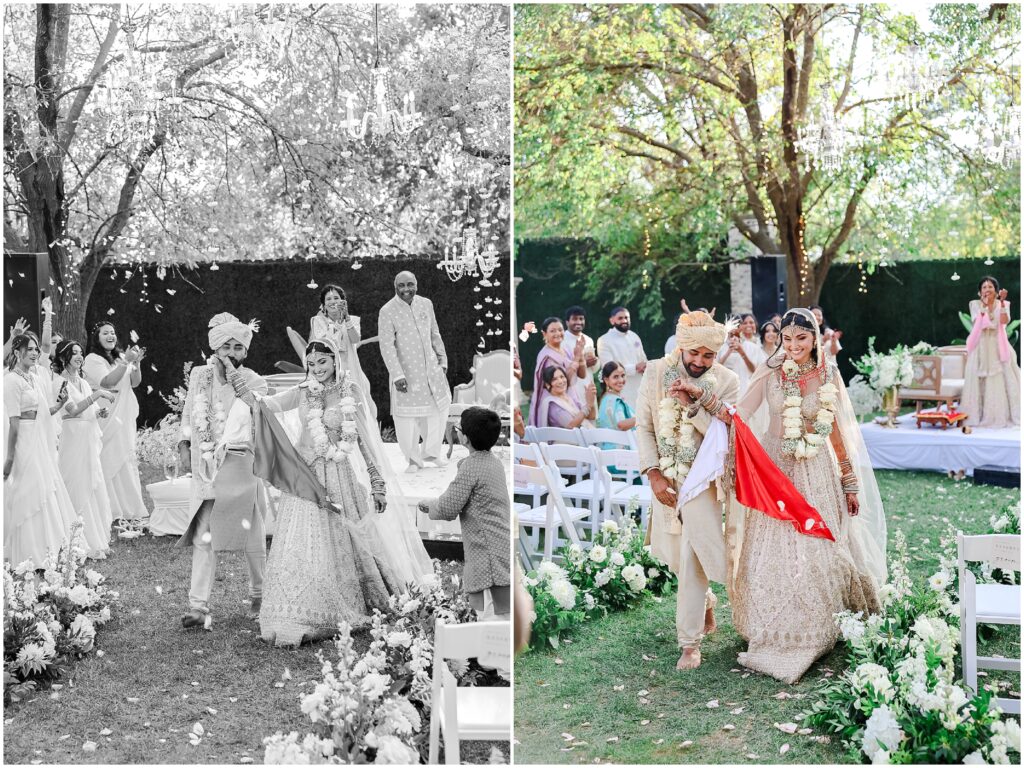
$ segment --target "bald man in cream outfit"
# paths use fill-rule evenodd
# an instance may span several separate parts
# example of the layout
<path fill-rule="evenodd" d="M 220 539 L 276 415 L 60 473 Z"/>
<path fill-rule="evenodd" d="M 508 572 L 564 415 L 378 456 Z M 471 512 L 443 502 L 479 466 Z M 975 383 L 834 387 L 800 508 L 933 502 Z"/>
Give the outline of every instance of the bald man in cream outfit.
<path fill-rule="evenodd" d="M 739 394 L 739 381 L 737 375 L 717 362 L 717 353 L 727 338 L 726 328 L 705 312 L 695 311 L 680 316 L 676 331 L 677 348 L 673 353 L 649 365 L 644 374 L 638 397 L 636 434 L 642 472 L 648 477 L 653 494 L 648 540 L 653 554 L 667 564 L 678 577 L 676 621 L 677 639 L 681 652 L 677 670 L 693 669 L 700 665 L 700 644 L 704 635 L 714 631 L 714 596 L 708 588 L 709 580 L 725 583 L 726 561 L 723 527 L 723 491 L 716 482 L 678 510 L 676 502 L 683 479 L 662 464 L 668 447 L 658 436 L 664 398 L 674 398 L 683 406 L 696 450 L 716 415 L 726 421 L 725 403 L 734 404 Z"/>
<path fill-rule="evenodd" d="M 183 627 L 211 626 L 209 603 L 214 577 L 218 551 L 244 551 L 248 565 L 250 584 L 250 618 L 257 618 L 261 605 L 266 559 L 264 509 L 254 472 L 253 431 L 250 407 L 238 397 L 247 390 L 266 395 L 268 390 L 265 379 L 242 365 L 258 325 L 255 321 L 245 324 L 229 313 L 220 313 L 209 322 L 208 342 L 213 353 L 205 364 L 192 368 L 181 420 L 179 450 L 182 466 L 191 466 L 190 525 L 176 546 L 194 548 L 188 613 L 182 616 Z"/>

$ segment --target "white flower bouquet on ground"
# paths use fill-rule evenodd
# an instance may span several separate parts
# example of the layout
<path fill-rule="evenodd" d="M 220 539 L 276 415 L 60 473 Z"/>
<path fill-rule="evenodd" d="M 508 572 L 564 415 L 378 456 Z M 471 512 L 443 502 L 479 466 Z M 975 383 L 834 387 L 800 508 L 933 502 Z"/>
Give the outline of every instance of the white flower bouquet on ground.
<path fill-rule="evenodd" d="M 806 726 L 822 728 L 842 739 L 854 761 L 877 763 L 1008 763 L 1010 753 L 1020 753 L 1020 730 L 1017 721 L 1001 719 L 999 711 L 990 706 L 992 691 L 984 690 L 974 697 L 957 682 L 954 663 L 959 643 L 959 612 L 955 601 L 955 556 L 950 560 L 948 545 L 938 570 L 925 585 L 913 586 L 908 572 L 909 556 L 903 532 L 896 532 L 890 582 L 881 589 L 882 613 L 866 616 L 844 612 L 835 616 L 847 648 L 847 671 L 821 684 L 816 691 L 817 700 L 803 716 Z"/>
<path fill-rule="evenodd" d="M 158 468 L 162 468 L 167 461 L 173 460 L 177 453 L 177 445 L 179 441 L 180 417 L 174 414 L 169 414 L 162 419 L 156 428 L 147 427 L 138 431 L 136 439 L 136 455 L 139 461 L 148 463 Z M 187 472 L 187 467 L 181 470 Z"/>
<path fill-rule="evenodd" d="M 73 525 L 70 545 L 63 547 L 46 562 L 40 578 L 29 562 L 14 565 L 4 562 L 4 704 L 19 700 L 42 684 L 60 679 L 67 672 L 71 661 L 95 651 L 96 629 L 111 618 L 110 604 L 119 596 L 104 586 L 105 576 L 85 565 L 85 550 L 83 546 L 82 523 Z"/>

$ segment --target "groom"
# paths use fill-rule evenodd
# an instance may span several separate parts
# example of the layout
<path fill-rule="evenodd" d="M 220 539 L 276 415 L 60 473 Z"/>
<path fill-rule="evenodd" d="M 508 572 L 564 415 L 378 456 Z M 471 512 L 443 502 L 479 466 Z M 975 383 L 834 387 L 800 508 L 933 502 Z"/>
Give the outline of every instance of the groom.
<path fill-rule="evenodd" d="M 643 376 L 637 406 L 637 438 L 642 471 L 647 475 L 654 495 L 648 533 L 652 554 L 664 561 L 678 577 L 676 621 L 677 639 L 682 652 L 676 669 L 694 669 L 701 663 L 700 644 L 703 636 L 715 630 L 714 596 L 707 587 L 710 579 L 724 584 L 727 573 L 722 516 L 722 495 L 716 483 L 677 510 L 677 493 L 684 479 L 666 465 L 673 463 L 668 455 L 685 441 L 694 455 L 715 416 L 727 422 L 724 402 L 735 403 L 740 390 L 737 375 L 717 362 L 715 356 L 727 338 L 726 328 L 704 312 L 696 311 L 681 315 L 676 330 L 677 349 L 671 354 L 649 365 Z M 673 412 L 671 398 L 682 406 L 682 415 L 669 443 L 661 431 L 673 428 L 660 422 Z"/>
<path fill-rule="evenodd" d="M 230 313 L 220 313 L 210 320 L 208 338 L 213 353 L 205 365 L 192 367 L 182 415 L 179 448 L 182 463 L 192 469 L 190 508 L 193 517 L 187 530 L 177 543 L 178 547 L 193 547 L 189 612 L 182 617 L 182 627 L 210 626 L 209 602 L 217 560 L 217 551 L 244 550 L 248 564 L 251 602 L 249 618 L 258 618 L 266 561 L 266 547 L 263 505 L 254 473 L 253 432 L 250 407 L 240 398 L 247 390 L 266 395 L 268 390 L 265 380 L 253 371 L 243 366 L 256 326 L 253 322 L 245 325 Z"/>

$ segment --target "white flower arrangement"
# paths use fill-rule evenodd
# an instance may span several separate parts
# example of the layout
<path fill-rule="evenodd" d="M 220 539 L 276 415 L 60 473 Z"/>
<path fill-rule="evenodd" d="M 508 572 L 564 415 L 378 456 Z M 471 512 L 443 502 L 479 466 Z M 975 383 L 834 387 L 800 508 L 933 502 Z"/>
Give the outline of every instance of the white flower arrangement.
<path fill-rule="evenodd" d="M 782 418 L 783 430 L 782 452 L 797 459 L 807 459 L 816 456 L 833 430 L 837 405 L 838 390 L 833 381 L 833 368 L 826 367 L 826 382 L 818 387 L 819 408 L 816 414 L 812 433 L 805 432 L 802 410 L 803 396 L 798 382 L 799 368 L 792 359 L 786 359 L 782 365 L 781 379 L 783 393 L 785 397 Z"/>
<path fill-rule="evenodd" d="M 167 414 L 159 423 L 156 428 L 144 428 L 137 433 L 136 442 L 136 456 L 140 460 L 156 467 L 162 467 L 164 462 L 177 456 L 177 447 L 180 436 L 179 416 L 172 414 Z M 182 471 L 189 471 L 185 467 Z"/>
<path fill-rule="evenodd" d="M 847 386 L 847 394 L 849 398 L 855 415 L 861 417 L 880 409 L 882 405 L 881 394 L 866 381 L 863 376 L 858 374 L 853 377 Z"/>
<path fill-rule="evenodd" d="M 906 387 L 912 383 L 914 375 L 911 351 L 903 345 L 898 345 L 886 353 L 877 352 L 873 346 L 875 338 L 871 336 L 867 353 L 852 363 L 858 372 L 865 376 L 870 387 L 880 394 L 897 387 Z"/>
<path fill-rule="evenodd" d="M 43 578 L 37 579 L 34 568 L 37 564 L 28 561 L 15 566 L 8 562 L 4 562 L 4 703 L 19 700 L 44 681 L 55 682 L 70 661 L 94 651 L 98 628 L 111 618 L 110 603 L 119 596 L 105 587 L 103 575 L 85 565 L 83 524 L 79 521 L 72 526 L 70 542 L 43 563 Z"/>
<path fill-rule="evenodd" d="M 983 696 L 975 697 L 957 682 L 955 663 L 959 641 L 958 610 L 949 593 L 955 593 L 955 540 L 950 533 L 943 538 L 939 572 L 926 585 L 915 589 L 909 584 L 907 543 L 901 531 L 896 533 L 893 545 L 895 553 L 890 569 L 891 581 L 882 591 L 882 612 L 863 619 L 860 614 L 840 613 L 835 618 L 848 648 L 849 669 L 819 687 L 819 699 L 803 717 L 806 725 L 823 727 L 839 735 L 848 747 L 858 750 L 871 763 L 948 762 L 1010 763 L 1009 752 L 1019 752 L 1019 724 L 1002 718 Z"/>
<path fill-rule="evenodd" d="M 287 735 L 279 732 L 264 739 L 266 764 L 352 763 L 415 764 L 422 763 L 423 727 L 430 719 L 434 622 L 467 623 L 476 618 L 455 576 L 443 577 L 439 571 L 430 586 L 412 586 L 408 592 L 390 597 L 386 611 L 375 610 L 370 625 L 370 645 L 363 653 L 356 650 L 349 625 L 342 623 L 334 643 L 338 660 L 330 662 L 319 652 L 323 678 L 301 701 L 301 711 L 311 720 L 311 732 L 301 737 L 295 730 Z M 448 663 L 461 685 L 506 684 L 497 673 L 482 670 L 478 665 Z M 558 578 L 558 568 L 548 569 L 545 578 Z"/>

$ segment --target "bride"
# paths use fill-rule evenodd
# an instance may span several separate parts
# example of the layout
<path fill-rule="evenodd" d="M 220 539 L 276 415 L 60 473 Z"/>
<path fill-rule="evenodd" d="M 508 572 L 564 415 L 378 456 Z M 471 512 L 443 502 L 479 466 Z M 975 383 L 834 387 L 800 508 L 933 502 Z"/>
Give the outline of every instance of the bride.
<path fill-rule="evenodd" d="M 282 647 L 336 635 L 339 622 L 365 624 L 373 608 L 384 608 L 389 595 L 402 591 L 409 582 L 424 582 L 433 577 L 433 566 L 412 523 L 411 513 L 403 520 L 400 503 L 387 495 L 390 473 L 375 422 L 368 418 L 363 392 L 336 363 L 340 354 L 332 341 L 324 339 L 309 342 L 304 350 L 308 377 L 300 384 L 276 395 L 259 399 L 272 412 L 283 414 L 301 461 L 330 500 L 329 507 L 282 491 L 273 545 L 269 553 L 263 599 L 259 620 L 263 639 Z M 290 446 L 268 444 L 257 426 L 256 452 L 275 450 L 274 463 L 289 462 Z M 253 406 L 258 404 L 250 392 L 244 396 Z M 304 468 L 292 464 L 292 475 Z"/>
<path fill-rule="evenodd" d="M 839 634 L 832 615 L 843 610 L 879 612 L 878 590 L 885 580 L 885 523 L 880 497 L 845 387 L 833 360 L 823 354 L 820 331 L 811 311 L 791 308 L 783 317 L 780 348 L 752 374 L 748 389 L 736 407 L 741 418 L 759 435 L 767 454 L 822 517 L 836 541 L 800 534 L 787 522 L 741 507 L 732 500 L 726 525 L 730 559 L 728 574 L 735 628 L 750 644 L 738 659 L 742 665 L 790 684 L 796 682 L 817 659 L 833 648 Z"/>

